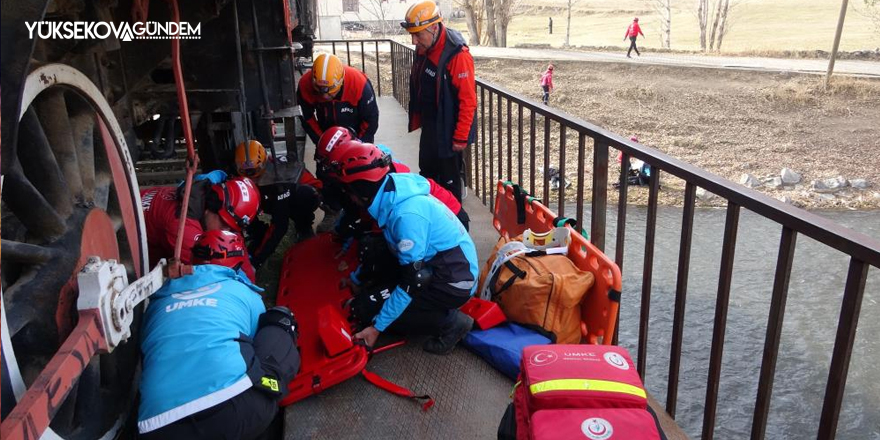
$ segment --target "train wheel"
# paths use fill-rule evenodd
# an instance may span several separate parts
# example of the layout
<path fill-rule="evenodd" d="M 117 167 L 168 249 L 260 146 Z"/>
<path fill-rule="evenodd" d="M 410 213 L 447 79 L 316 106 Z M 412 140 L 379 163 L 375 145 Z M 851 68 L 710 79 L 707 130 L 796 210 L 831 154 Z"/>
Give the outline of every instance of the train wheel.
<path fill-rule="evenodd" d="M 136 177 L 123 133 L 109 105 L 97 87 L 82 73 L 67 65 L 49 64 L 36 69 L 28 76 L 23 89 L 17 132 L 17 145 L 3 145 L 2 230 L 2 273 L 3 415 L 7 415 L 14 403 L 6 400 L 10 395 L 18 400 L 51 358 L 76 324 L 77 273 L 90 255 L 116 259 L 126 266 L 130 281 L 143 275 L 147 268 L 146 237 Z M 137 340 L 140 320 L 136 319 L 132 329 L 134 342 L 121 345 L 112 353 L 94 357 L 52 421 L 49 437 L 80 438 L 116 438 L 134 409 L 139 362 Z"/>

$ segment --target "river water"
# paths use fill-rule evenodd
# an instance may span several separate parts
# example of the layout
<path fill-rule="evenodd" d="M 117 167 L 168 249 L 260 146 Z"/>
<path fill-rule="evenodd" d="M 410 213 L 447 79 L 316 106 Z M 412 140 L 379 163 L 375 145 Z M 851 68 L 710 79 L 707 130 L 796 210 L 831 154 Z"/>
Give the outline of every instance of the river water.
<path fill-rule="evenodd" d="M 794 259 L 767 430 L 768 439 L 816 438 L 849 259 L 846 255 L 799 234 Z M 781 231 L 781 226 L 743 209 L 740 218 L 717 409 L 715 439 L 749 439 Z M 677 423 L 693 438 L 700 438 L 705 397 L 726 209 L 699 209 L 695 212 L 677 412 Z M 838 439 L 880 439 L 880 320 L 880 269 L 870 268 L 838 429 Z M 646 386 L 650 393 L 665 406 L 682 209 L 660 206 L 657 219 L 647 359 Z M 620 344 L 630 350 L 635 361 L 637 352 L 642 281 L 646 210 L 643 206 L 628 208 L 622 298 L 620 310 Z M 818 214 L 873 237 L 880 237 L 880 211 L 816 212 Z M 606 254 L 613 258 L 615 249 L 616 209 L 608 209 Z"/>

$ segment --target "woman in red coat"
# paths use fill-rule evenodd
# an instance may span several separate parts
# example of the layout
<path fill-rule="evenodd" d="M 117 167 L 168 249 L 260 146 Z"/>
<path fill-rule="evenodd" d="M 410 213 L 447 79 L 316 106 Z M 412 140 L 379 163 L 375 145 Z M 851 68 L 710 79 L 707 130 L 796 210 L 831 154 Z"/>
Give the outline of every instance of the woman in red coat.
<path fill-rule="evenodd" d="M 624 39 L 624 42 L 628 37 L 631 42 L 627 55 L 628 58 L 631 58 L 630 54 L 632 50 L 635 50 L 638 56 L 640 56 L 640 52 L 636 46 L 636 40 L 638 35 L 645 36 L 642 32 L 638 23 L 639 19 L 636 17 L 627 29 Z"/>

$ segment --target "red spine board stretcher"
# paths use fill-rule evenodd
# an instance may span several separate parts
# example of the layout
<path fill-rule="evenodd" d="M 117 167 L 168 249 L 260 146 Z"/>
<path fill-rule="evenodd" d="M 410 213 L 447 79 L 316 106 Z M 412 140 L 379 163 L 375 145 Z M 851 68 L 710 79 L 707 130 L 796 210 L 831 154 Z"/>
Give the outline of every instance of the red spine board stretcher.
<path fill-rule="evenodd" d="M 579 269 L 592 272 L 596 280 L 585 297 L 581 305 L 582 341 L 591 344 L 612 344 L 617 319 L 622 281 L 620 270 L 617 265 L 576 230 L 572 228 L 568 256 Z M 525 194 L 509 182 L 498 181 L 495 201 L 493 225 L 503 237 L 512 238 L 521 234 L 527 229 L 540 233 L 546 232 L 555 227 L 556 214 L 531 196 Z M 565 226 L 571 228 L 570 223 Z"/>
<path fill-rule="evenodd" d="M 288 385 L 289 395 L 279 403 L 285 406 L 331 387 L 361 373 L 368 361 L 368 353 L 365 346 L 352 343 L 352 331 L 342 304 L 352 296 L 349 287 L 340 287 L 340 280 L 347 277 L 357 264 L 356 245 L 338 257 L 342 249 L 341 244 L 333 242 L 330 234 L 322 234 L 291 247 L 284 257 L 276 302 L 293 310 L 299 326 L 299 343 L 301 358 L 301 371 Z"/>

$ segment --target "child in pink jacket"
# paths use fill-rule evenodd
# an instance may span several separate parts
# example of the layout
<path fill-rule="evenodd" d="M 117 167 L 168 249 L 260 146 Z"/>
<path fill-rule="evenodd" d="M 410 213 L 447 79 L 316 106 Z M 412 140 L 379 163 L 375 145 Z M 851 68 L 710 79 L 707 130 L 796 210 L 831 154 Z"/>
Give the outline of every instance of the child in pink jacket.
<path fill-rule="evenodd" d="M 554 66 L 551 64 L 549 64 L 546 71 L 542 75 L 540 81 L 541 86 L 543 90 L 543 95 L 542 99 L 544 104 L 547 106 L 550 92 L 553 90 L 553 85 L 552 78 Z"/>

